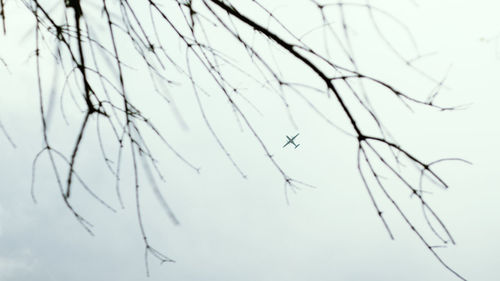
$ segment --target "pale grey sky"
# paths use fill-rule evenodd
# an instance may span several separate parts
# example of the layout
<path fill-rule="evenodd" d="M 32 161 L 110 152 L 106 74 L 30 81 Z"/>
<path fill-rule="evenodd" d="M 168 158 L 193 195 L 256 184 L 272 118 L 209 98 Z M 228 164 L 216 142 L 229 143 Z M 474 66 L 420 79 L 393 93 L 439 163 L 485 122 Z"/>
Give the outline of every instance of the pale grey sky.
<path fill-rule="evenodd" d="M 356 142 L 325 123 L 297 96 L 286 94 L 298 129 L 292 125 L 278 96 L 243 81 L 244 94 L 262 111 L 258 113 L 239 100 L 275 158 L 290 176 L 317 186 L 289 193 L 290 205 L 286 203 L 282 178 L 246 127 L 241 131 L 232 111 L 220 95 L 203 96 L 206 112 L 221 140 L 248 178 L 243 179 L 222 152 L 204 124 L 189 85 L 181 86 L 170 92 L 188 128 L 184 131 L 175 116 L 154 94 L 134 96 L 181 154 L 201 169 L 200 175 L 178 160 L 175 155 L 152 139 L 167 182 L 162 186 L 163 193 L 180 222 L 176 227 L 163 212 L 146 180 L 141 194 L 146 228 L 153 246 L 177 262 L 160 265 L 150 256 L 150 280 L 290 280 L 458 280 L 431 255 L 389 204 L 381 203 L 395 237 L 391 241 L 373 207 L 356 170 Z M 371 3 L 387 10 L 404 22 L 412 32 L 422 54 L 433 53 L 418 62 L 418 66 L 440 80 L 447 72 L 446 87 L 437 101 L 444 105 L 471 104 L 467 109 L 453 112 L 439 112 L 416 106 L 413 114 L 378 89 L 370 89 L 389 129 L 400 143 L 427 160 L 459 156 L 472 162 L 472 167 L 459 162 L 442 163 L 438 170 L 450 184 L 448 191 L 430 186 L 428 199 L 449 228 L 458 245 L 436 250 L 450 266 L 469 280 L 498 280 L 500 259 L 499 190 L 500 129 L 497 125 L 500 87 L 499 4 L 495 1 L 426 1 L 375 1 Z M 92 237 L 79 225 L 63 203 L 46 154 L 37 164 L 35 192 L 38 203 L 34 204 L 30 196 L 31 162 L 42 146 L 34 64 L 29 58 L 34 47 L 29 31 L 32 20 L 19 3 L 9 1 L 6 7 L 13 13 L 7 20 L 7 35 L 0 35 L 0 56 L 9 64 L 9 72 L 0 65 L 0 119 L 18 148 L 12 148 L 4 135 L 0 137 L 0 280 L 121 280 L 126 281 L 145 280 L 144 251 L 136 215 L 130 164 L 123 165 L 122 192 L 126 209 L 120 209 L 115 193 L 113 180 L 103 165 L 95 165 L 101 158 L 95 135 L 90 134 L 79 156 L 77 168 L 97 193 L 119 211 L 113 214 L 76 186 L 71 199 L 82 215 L 94 224 Z M 369 27 L 365 12 L 345 12 L 357 24 L 351 31 L 354 52 L 362 70 L 406 90 L 420 98 L 429 94 L 432 85 L 416 73 L 406 70 Z M 318 17 L 304 8 L 308 1 L 262 2 L 276 8 L 276 14 L 300 33 L 314 27 Z M 75 126 L 81 121 L 79 115 L 69 112 L 69 128 L 56 109 L 53 118 L 53 140 L 66 150 L 74 143 Z M 380 18 L 381 27 L 397 46 L 409 53 L 412 48 L 404 34 L 390 21 Z M 405 200 L 404 208 L 425 228 L 417 202 L 391 184 L 398 199 Z M 126 79 L 131 91 L 145 91 L 148 75 L 136 70 L 137 74 Z M 276 56 L 283 71 L 298 79 L 313 79 L 299 71 L 278 52 Z M 318 96 L 309 97 L 325 113 L 334 107 L 334 101 Z M 300 132 L 298 149 L 282 149 L 286 136 Z M 330 117 L 345 129 L 349 126 L 333 112 Z M 238 53 L 226 45 L 229 55 L 239 60 Z M 51 84 L 48 74 L 44 83 Z"/>

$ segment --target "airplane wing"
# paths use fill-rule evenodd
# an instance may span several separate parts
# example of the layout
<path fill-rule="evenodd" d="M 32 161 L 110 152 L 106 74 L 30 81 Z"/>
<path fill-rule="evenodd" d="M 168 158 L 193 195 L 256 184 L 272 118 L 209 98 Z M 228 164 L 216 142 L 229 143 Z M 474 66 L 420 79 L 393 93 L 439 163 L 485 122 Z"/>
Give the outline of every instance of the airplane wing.
<path fill-rule="evenodd" d="M 284 147 L 291 143 L 291 140 L 288 140 L 284 146 L 282 147 Z"/>
<path fill-rule="evenodd" d="M 292 139 L 292 140 L 296 138 L 299 134 L 298 132 Z"/>

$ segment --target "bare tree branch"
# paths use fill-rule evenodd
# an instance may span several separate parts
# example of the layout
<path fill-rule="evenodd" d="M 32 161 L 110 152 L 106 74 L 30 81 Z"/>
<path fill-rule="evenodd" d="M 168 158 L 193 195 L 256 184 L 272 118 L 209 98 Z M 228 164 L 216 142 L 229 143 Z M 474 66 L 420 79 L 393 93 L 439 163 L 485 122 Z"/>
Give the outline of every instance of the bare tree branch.
<path fill-rule="evenodd" d="M 42 130 L 43 145 L 32 164 L 32 196 L 35 203 L 34 186 L 36 167 L 42 155 L 47 154 L 64 203 L 82 226 L 90 233 L 92 225 L 75 209 L 69 200 L 76 182 L 101 204 L 114 212 L 113 207 L 95 194 L 76 170 L 90 126 L 95 122 L 99 148 L 103 162 L 115 180 L 115 190 L 120 206 L 124 208 L 120 186 L 124 152 L 131 152 L 136 210 L 140 234 L 144 243 L 146 271 L 149 276 L 149 255 L 162 262 L 174 262 L 151 245 L 144 222 L 140 195 L 146 183 L 151 186 L 163 209 L 175 225 L 179 223 L 160 188 L 166 181 L 147 134 L 157 138 L 184 164 L 199 173 L 201 168 L 191 163 L 171 143 L 164 133 L 133 98 L 127 78 L 145 69 L 152 88 L 168 105 L 183 128 L 188 127 L 168 90 L 179 84 L 190 84 L 202 119 L 221 151 L 243 178 L 247 177 L 213 125 L 204 106 L 204 98 L 219 95 L 225 100 L 241 130 L 248 129 L 263 153 L 283 180 L 287 203 L 289 187 L 293 193 L 301 187 L 315 187 L 291 176 L 273 156 L 272 150 L 253 123 L 244 105 L 248 105 L 258 113 L 259 109 L 243 92 L 239 77 L 244 77 L 269 92 L 278 95 L 292 125 L 297 128 L 286 94 L 291 93 L 299 97 L 311 110 L 332 127 L 350 138 L 357 146 L 357 168 L 361 181 L 378 216 L 392 240 L 394 236 L 379 200 L 386 200 L 439 263 L 461 280 L 466 280 L 445 262 L 434 249 L 444 245 L 435 245 L 402 207 L 400 202 L 386 186 L 381 174 L 387 173 L 420 204 L 428 230 L 443 244 L 456 242 L 443 222 L 424 197 L 423 178 L 447 190 L 449 183 L 434 169 L 436 164 L 448 160 L 468 161 L 457 158 L 447 158 L 430 161 L 424 160 L 394 139 L 380 117 L 384 112 L 373 105 L 372 87 L 380 88 L 410 110 L 419 106 L 441 111 L 457 110 L 464 106 L 443 106 L 436 102 L 447 75 L 439 81 L 415 66 L 415 61 L 423 56 L 418 50 L 415 39 L 407 26 L 391 13 L 375 6 L 368 0 L 364 3 L 335 2 L 326 4 L 311 0 L 307 4 L 317 10 L 320 24 L 299 35 L 272 9 L 257 0 L 248 3 L 265 15 L 266 24 L 235 5 L 237 1 L 217 0 L 176 0 L 165 2 L 150 0 L 141 2 L 100 0 L 94 3 L 72 0 L 58 1 L 51 7 L 49 1 L 21 0 L 34 17 L 35 52 L 39 107 Z M 357 58 L 351 25 L 350 8 L 366 12 L 375 33 L 396 58 L 418 75 L 425 77 L 435 85 L 427 99 L 420 99 L 396 87 L 395 83 L 381 80 L 374 75 L 362 72 Z M 52 144 L 53 133 L 48 130 L 53 115 L 55 98 L 58 94 L 62 117 L 69 124 L 64 97 L 69 94 L 80 122 L 71 151 L 68 155 Z M 378 23 L 382 16 L 404 31 L 416 55 L 408 59 L 393 43 Z M 53 84 L 49 95 L 44 89 L 41 53 L 50 55 L 64 79 L 60 93 Z M 339 108 L 346 121 L 332 121 L 311 99 L 310 94 L 319 94 Z M 310 83 L 291 77 L 280 60 L 282 55 L 316 80 Z M 216 35 L 226 36 L 227 43 L 241 58 L 235 59 L 212 38 Z M 317 32 L 323 32 L 323 48 L 309 43 L 308 38 Z M 5 1 L 0 0 L 0 16 L 6 33 Z M 11 144 L 15 146 L 1 122 L 0 128 Z M 240 65 L 243 60 L 250 62 L 252 70 Z M 200 81 L 208 77 L 212 87 L 207 87 Z M 142 66 L 132 65 L 132 58 L 143 62 Z M 412 171 L 418 173 L 418 180 L 408 176 Z M 336 9 L 338 17 L 331 17 L 330 9 Z M 110 143 L 116 146 L 115 151 L 106 146 Z M 144 184 L 141 176 L 143 170 L 147 180 Z M 180 51 L 172 51 L 176 43 Z"/>

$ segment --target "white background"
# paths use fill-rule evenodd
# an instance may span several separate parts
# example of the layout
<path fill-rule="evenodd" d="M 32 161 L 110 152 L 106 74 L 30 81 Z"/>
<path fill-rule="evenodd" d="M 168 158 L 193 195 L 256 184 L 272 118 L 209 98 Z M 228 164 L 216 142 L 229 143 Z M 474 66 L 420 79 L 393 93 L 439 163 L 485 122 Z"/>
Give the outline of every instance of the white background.
<path fill-rule="evenodd" d="M 183 164 L 170 152 L 155 143 L 166 179 L 163 192 L 181 223 L 176 227 L 162 211 L 148 184 L 144 183 L 143 200 L 145 223 L 152 245 L 177 262 L 160 265 L 150 257 L 151 280 L 457 280 L 454 276 L 440 265 L 425 248 L 389 204 L 382 204 L 396 239 L 391 241 L 374 210 L 356 169 L 356 143 L 328 126 L 297 98 L 290 97 L 291 110 L 299 128 L 293 128 L 277 97 L 267 98 L 265 93 L 255 93 L 253 99 L 263 115 L 251 113 L 252 120 L 276 159 L 290 176 L 317 186 L 289 193 L 290 205 L 286 203 L 282 177 L 270 163 L 247 128 L 241 132 L 227 103 L 217 102 L 217 97 L 206 98 L 207 114 L 214 123 L 214 128 L 248 178 L 243 180 L 206 129 L 192 94 L 187 87 L 174 93 L 179 110 L 189 128 L 184 131 L 170 111 L 153 108 L 157 123 L 168 130 L 166 136 L 182 155 L 201 168 L 200 175 Z M 384 120 L 399 142 L 427 160 L 443 157 L 460 157 L 473 162 L 472 166 L 457 162 L 443 163 L 438 170 L 451 185 L 447 191 L 431 186 L 429 200 L 451 231 L 458 245 L 437 250 L 448 264 L 469 280 L 497 280 L 500 261 L 499 190 L 500 129 L 497 124 L 500 87 L 499 6 L 496 1 L 416 1 L 418 6 L 409 1 L 375 3 L 400 18 L 410 29 L 423 53 L 436 52 L 422 60 L 420 66 L 439 79 L 449 70 L 440 103 L 453 105 L 471 103 L 464 111 L 438 112 L 417 107 L 413 114 L 396 102 L 386 104 L 388 112 Z M 107 171 L 93 163 L 101 161 L 95 137 L 89 136 L 82 150 L 77 167 L 97 192 L 119 211 L 113 214 L 75 187 L 74 203 L 85 217 L 94 224 L 95 236 L 91 236 L 79 225 L 63 203 L 46 155 L 40 159 L 36 172 L 35 191 L 38 203 L 34 204 L 30 196 L 31 162 L 42 145 L 37 99 L 36 77 L 30 52 L 35 48 L 29 32 L 32 20 L 20 4 L 9 1 L 7 7 L 13 14 L 7 18 L 7 35 L 0 36 L 0 55 L 9 64 L 9 72 L 0 66 L 0 119 L 17 146 L 13 148 L 4 136 L 0 136 L 0 280 L 145 280 L 144 250 L 137 223 L 131 178 L 125 176 L 121 186 L 126 208 L 120 209 L 114 191 L 114 183 Z M 374 31 L 354 30 L 353 44 L 364 70 L 413 93 L 428 92 L 430 88 L 421 84 L 418 75 L 406 73 L 396 59 L 385 64 L 377 54 L 385 45 L 374 42 Z M 298 17 L 305 23 L 314 16 L 293 9 L 305 5 L 298 1 L 290 1 L 279 16 L 292 22 Z M 63 145 L 69 146 L 74 142 L 73 129 L 80 121 L 78 116 L 70 118 L 70 128 L 54 133 Z M 300 132 L 298 149 L 281 149 L 286 136 Z M 400 38 L 397 30 L 386 30 L 397 43 Z M 140 88 L 140 80 L 129 79 L 130 88 Z M 407 199 L 407 209 L 419 205 Z M 124 174 L 131 173 L 130 167 L 124 166 Z"/>

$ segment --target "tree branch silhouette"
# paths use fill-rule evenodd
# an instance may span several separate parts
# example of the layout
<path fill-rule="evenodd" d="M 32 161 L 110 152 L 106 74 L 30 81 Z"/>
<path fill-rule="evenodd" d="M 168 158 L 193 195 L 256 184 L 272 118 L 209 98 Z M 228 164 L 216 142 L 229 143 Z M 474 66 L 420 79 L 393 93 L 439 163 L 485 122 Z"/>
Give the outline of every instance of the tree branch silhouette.
<path fill-rule="evenodd" d="M 140 175 L 140 167 L 147 171 L 147 179 L 166 212 L 175 225 L 178 221 L 159 190 L 155 178 L 164 180 L 153 151 L 146 142 L 145 131 L 154 135 L 180 160 L 195 171 L 200 173 L 200 168 L 186 159 L 168 141 L 166 137 L 132 99 L 126 79 L 132 70 L 124 53 L 131 50 L 143 63 L 155 91 L 169 103 L 174 104 L 164 94 L 164 89 L 177 83 L 168 77 L 166 69 L 173 69 L 190 84 L 203 120 L 224 155 L 243 178 L 247 177 L 211 123 L 209 114 L 204 110 L 202 95 L 220 94 L 224 97 L 241 126 L 249 129 L 257 144 L 283 179 L 285 189 L 311 185 L 290 176 L 275 158 L 239 102 L 240 98 L 258 110 L 242 93 L 231 74 L 238 73 L 266 89 L 279 95 L 292 123 L 295 124 L 284 91 L 289 90 L 297 95 L 323 120 L 352 139 L 357 145 L 357 170 L 376 213 L 390 237 L 395 239 L 374 190 L 379 190 L 429 252 L 448 270 L 460 279 L 466 280 L 439 256 L 430 240 L 411 218 L 385 184 L 381 175 L 386 171 L 420 203 L 428 228 L 443 244 L 455 242 L 449 230 L 427 201 L 422 187 L 424 178 L 438 186 L 448 189 L 448 184 L 434 168 L 435 164 L 448 160 L 466 161 L 458 158 L 425 161 L 393 139 L 372 103 L 367 85 L 377 85 L 411 111 L 415 105 L 442 111 L 458 110 L 461 106 L 442 106 L 435 102 L 443 81 L 438 81 L 415 66 L 415 58 L 407 60 L 383 32 L 378 23 L 377 16 L 386 17 L 405 31 L 414 46 L 416 41 L 407 27 L 393 15 L 373 5 L 367 0 L 365 4 L 341 2 L 326 4 L 313 0 L 308 1 L 320 14 L 322 25 L 299 35 L 278 18 L 273 11 L 257 0 L 248 2 L 267 16 L 267 26 L 227 0 L 176 0 L 165 2 L 150 0 L 139 3 L 127 0 L 113 1 L 101 0 L 93 3 L 76 0 L 55 1 L 52 6 L 39 0 L 21 0 L 34 16 L 35 53 L 39 103 L 44 145 L 33 161 L 33 179 L 38 160 L 43 153 L 48 155 L 64 203 L 85 229 L 91 233 L 91 224 L 83 218 L 70 202 L 72 188 L 76 188 L 74 180 L 102 204 L 114 211 L 112 207 L 97 196 L 84 182 L 75 169 L 90 124 L 96 124 L 99 147 L 105 165 L 116 181 L 116 194 L 122 207 L 120 184 L 123 153 L 129 151 L 132 161 L 136 209 L 140 233 L 144 243 L 146 270 L 149 276 L 148 258 L 150 254 L 162 262 L 174 262 L 152 246 L 143 222 L 141 203 L 142 179 Z M 360 9 L 366 11 L 375 32 L 397 58 L 416 73 L 437 84 L 436 91 L 425 100 L 414 98 L 391 83 L 362 72 L 357 64 L 346 9 Z M 69 92 L 75 106 L 81 109 L 79 129 L 69 156 L 52 146 L 48 117 L 53 109 L 48 110 L 44 105 L 48 95 L 44 90 L 40 59 L 41 51 L 51 54 L 66 78 L 60 100 Z M 308 84 L 286 76 L 280 68 L 280 63 L 273 54 L 269 56 L 254 40 L 263 40 L 270 50 L 280 50 L 292 61 L 300 64 L 303 69 L 318 79 L 318 83 Z M 334 122 L 321 112 L 302 90 L 306 89 L 334 100 L 347 120 L 348 129 Z M 252 73 L 240 65 L 214 43 L 208 28 L 233 39 L 232 43 L 241 56 L 252 62 L 257 74 Z M 317 30 L 323 31 L 325 52 L 306 43 L 305 37 Z M 175 35 L 176 43 L 182 46 L 182 58 L 177 57 L 167 48 L 171 42 L 161 36 L 168 31 Z M 206 90 L 194 70 L 203 71 L 215 86 L 215 91 Z M 335 22 L 326 10 L 336 8 L 339 13 L 341 36 L 334 29 Z M 326 34 L 333 37 L 340 51 L 333 60 Z M 112 142 L 117 146 L 116 161 L 111 161 L 112 155 L 104 146 L 105 142 Z M 420 175 L 415 181 L 402 171 L 413 169 Z M 4 1 L 0 0 L 0 14 L 6 31 Z M 372 123 L 378 132 L 371 132 L 361 124 Z M 57 168 L 56 159 L 62 160 L 68 170 Z M 145 18 L 138 6 L 148 12 L 149 20 Z M 341 63 L 340 56 L 348 60 L 347 66 Z M 101 39 L 100 33 L 107 35 L 108 41 Z M 128 47 L 120 44 L 124 39 L 129 43 Z M 101 13 L 101 18 L 90 18 L 95 14 Z M 404 161 L 411 164 L 410 168 L 403 165 Z M 74 95 L 71 89 L 77 89 L 78 94 Z M 279 28 L 270 28 L 271 22 Z M 0 128 L 7 135 L 1 122 Z M 362 112 L 354 110 L 357 105 Z M 50 47 L 57 47 L 52 53 Z M 62 20 L 56 17 L 63 14 Z"/>

